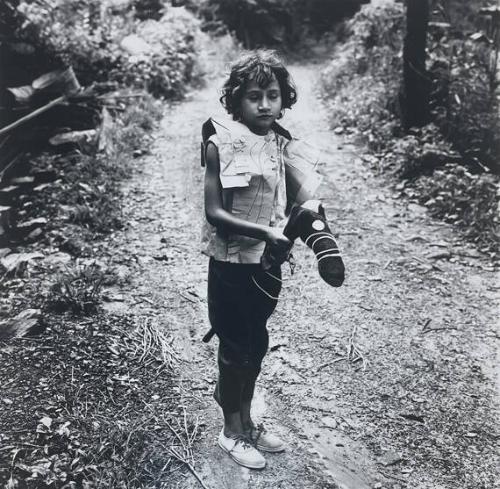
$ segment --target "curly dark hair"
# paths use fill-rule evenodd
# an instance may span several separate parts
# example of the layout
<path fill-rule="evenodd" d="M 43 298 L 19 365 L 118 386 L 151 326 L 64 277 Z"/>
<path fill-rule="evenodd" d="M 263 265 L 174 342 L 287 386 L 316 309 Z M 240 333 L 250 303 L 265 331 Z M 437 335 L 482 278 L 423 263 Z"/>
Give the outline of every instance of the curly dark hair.
<path fill-rule="evenodd" d="M 290 108 L 297 100 L 297 93 L 295 85 L 291 78 L 290 74 L 275 51 L 262 49 L 246 53 L 232 65 L 229 77 L 222 87 L 222 94 L 220 101 L 228 113 L 232 115 L 234 120 L 239 120 L 239 107 L 247 85 L 251 80 L 255 80 L 261 88 L 265 88 L 272 80 L 274 75 L 281 89 L 282 109 Z"/>

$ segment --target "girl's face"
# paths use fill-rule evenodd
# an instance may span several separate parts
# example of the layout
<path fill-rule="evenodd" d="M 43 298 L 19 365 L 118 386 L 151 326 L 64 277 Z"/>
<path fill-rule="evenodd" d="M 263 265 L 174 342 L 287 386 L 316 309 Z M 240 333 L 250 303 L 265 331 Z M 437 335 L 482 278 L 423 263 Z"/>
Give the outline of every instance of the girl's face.
<path fill-rule="evenodd" d="M 249 81 L 241 101 L 241 120 L 253 133 L 264 135 L 268 132 L 273 122 L 279 117 L 282 107 L 281 90 L 277 80 L 274 76 L 272 80 L 265 88 L 260 88 L 255 80 Z"/>

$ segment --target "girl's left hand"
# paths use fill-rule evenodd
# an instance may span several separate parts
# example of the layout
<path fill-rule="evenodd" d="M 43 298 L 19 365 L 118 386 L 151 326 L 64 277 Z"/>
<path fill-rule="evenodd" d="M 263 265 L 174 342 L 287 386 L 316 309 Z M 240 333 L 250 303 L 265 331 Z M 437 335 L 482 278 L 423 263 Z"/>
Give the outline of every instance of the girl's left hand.
<path fill-rule="evenodd" d="M 274 246 L 268 242 L 261 258 L 261 264 L 265 271 L 274 266 L 279 266 L 283 263 L 289 258 L 291 250 L 293 246 L 293 242 L 289 241 L 287 242 L 289 243 L 286 247 L 282 246 Z"/>

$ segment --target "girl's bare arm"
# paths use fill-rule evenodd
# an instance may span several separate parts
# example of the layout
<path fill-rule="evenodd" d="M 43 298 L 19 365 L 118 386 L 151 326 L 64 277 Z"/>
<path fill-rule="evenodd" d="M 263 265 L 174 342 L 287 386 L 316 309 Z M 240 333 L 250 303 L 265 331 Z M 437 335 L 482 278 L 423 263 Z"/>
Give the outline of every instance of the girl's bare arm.
<path fill-rule="evenodd" d="M 222 199 L 222 186 L 220 180 L 220 164 L 218 151 L 215 145 L 209 142 L 206 151 L 206 169 L 204 187 L 204 191 L 205 211 L 208 222 L 218 228 L 230 233 L 243 235 L 265 241 L 274 246 L 281 248 L 289 248 L 291 243 L 282 233 L 279 229 L 248 222 L 235 216 L 223 208 Z"/>

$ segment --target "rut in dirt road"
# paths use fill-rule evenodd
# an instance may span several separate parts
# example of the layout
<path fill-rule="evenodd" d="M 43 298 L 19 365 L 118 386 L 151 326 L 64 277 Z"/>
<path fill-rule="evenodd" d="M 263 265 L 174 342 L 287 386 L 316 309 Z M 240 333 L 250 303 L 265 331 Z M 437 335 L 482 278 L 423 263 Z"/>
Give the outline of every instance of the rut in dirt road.
<path fill-rule="evenodd" d="M 205 298 L 207 260 L 199 251 L 203 172 L 199 162 L 200 127 L 204 119 L 223 113 L 217 101 L 217 80 L 182 103 L 168 109 L 151 153 L 143 162 L 143 172 L 128 183 L 125 215 L 131 224 L 119 246 L 138 256 L 142 271 L 126 294 L 129 307 L 139 314 L 147 310 L 163 318 L 186 362 L 182 372 L 186 409 L 205 423 L 197 448 L 195 469 L 210 489 L 266 488 L 309 489 L 332 488 L 362 489 L 375 487 L 423 489 L 492 488 L 495 483 L 495 433 L 493 369 L 495 363 L 494 334 L 496 289 L 483 259 L 455 236 L 447 226 L 430 220 L 420 206 L 406 203 L 369 172 L 358 148 L 345 144 L 328 129 L 326 115 L 312 89 L 321 66 L 313 64 L 291 68 L 298 86 L 299 103 L 282 122 L 287 129 L 324 149 L 328 156 L 320 195 L 344 255 L 347 277 L 342 289 L 330 289 L 318 276 L 313 255 L 302 245 L 294 247 L 298 265 L 293 277 L 285 267 L 283 297 L 269 324 L 271 343 L 259 384 L 255 413 L 289 442 L 287 453 L 268 456 L 268 467 L 262 472 L 243 470 L 224 455 L 214 442 L 223 422 L 212 398 L 216 367 L 215 355 L 216 339 L 208 346 L 200 342 L 208 327 Z M 201 485 L 189 474 L 171 487 L 195 488 Z M 134 297 L 147 297 L 140 303 Z"/>

